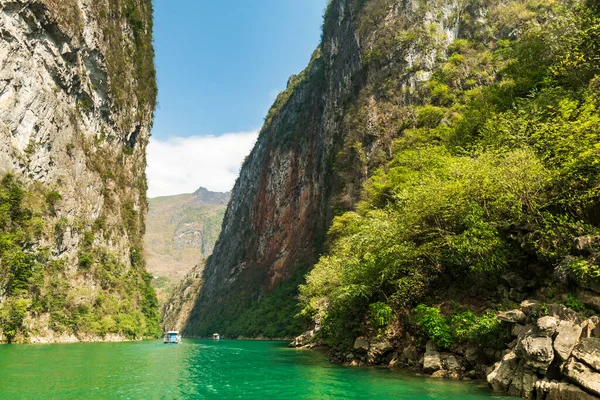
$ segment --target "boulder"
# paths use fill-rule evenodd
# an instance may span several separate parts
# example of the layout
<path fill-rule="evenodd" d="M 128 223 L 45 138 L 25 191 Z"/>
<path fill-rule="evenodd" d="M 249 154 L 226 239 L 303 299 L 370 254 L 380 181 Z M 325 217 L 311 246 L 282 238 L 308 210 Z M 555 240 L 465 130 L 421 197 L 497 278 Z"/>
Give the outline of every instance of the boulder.
<path fill-rule="evenodd" d="M 517 356 L 513 351 L 505 356 L 500 362 L 496 363 L 492 372 L 487 377 L 487 381 L 494 391 L 507 392 L 513 379 L 515 370 L 516 370 L 519 364 L 519 360 Z"/>
<path fill-rule="evenodd" d="M 451 355 L 444 360 L 445 369 L 449 371 L 457 371 L 461 369 L 461 365 L 455 356 Z"/>
<path fill-rule="evenodd" d="M 511 288 L 515 289 L 520 292 L 524 291 L 528 286 L 528 281 L 516 273 L 515 272 L 511 272 L 501 276 L 501 280 L 505 283 Z"/>
<path fill-rule="evenodd" d="M 438 370 L 431 374 L 431 377 L 436 378 L 445 378 L 447 374 L 447 371 L 443 370 Z"/>
<path fill-rule="evenodd" d="M 367 338 L 361 336 L 356 339 L 353 346 L 355 350 L 361 350 L 368 351 L 369 347 L 369 343 L 367 339 Z"/>
<path fill-rule="evenodd" d="M 546 380 L 542 380 L 535 383 L 536 399 L 539 400 L 592 400 L 596 398 L 576 386 L 565 382 L 556 382 L 554 381 L 550 382 Z"/>
<path fill-rule="evenodd" d="M 575 347 L 572 353 L 572 355 L 592 368 L 596 371 L 600 373 L 600 338 L 583 338 Z"/>
<path fill-rule="evenodd" d="M 594 337 L 594 332 L 595 330 L 598 325 L 597 318 L 599 318 L 595 316 L 588 319 L 587 319 L 581 323 L 581 336 L 582 340 L 583 338 Z"/>
<path fill-rule="evenodd" d="M 470 379 L 476 379 L 477 377 L 477 372 L 474 370 L 470 370 L 465 373 L 464 377 Z"/>
<path fill-rule="evenodd" d="M 578 325 L 576 325 L 568 321 L 561 321 L 557 329 L 556 328 L 557 335 L 554 341 L 554 349 L 561 361 L 567 360 L 570 356 L 581 335 L 583 329 Z"/>
<path fill-rule="evenodd" d="M 582 323 L 582 338 L 595 337 L 600 337 L 600 317 L 594 316 L 587 320 Z"/>
<path fill-rule="evenodd" d="M 465 352 L 465 358 L 468 363 L 473 366 L 479 363 L 485 356 L 479 347 L 471 344 L 467 348 Z"/>
<path fill-rule="evenodd" d="M 403 351 L 401 355 L 401 360 L 410 364 L 415 362 L 418 361 L 419 355 L 419 354 L 414 346 L 407 346 Z"/>
<path fill-rule="evenodd" d="M 426 352 L 438 351 L 438 349 L 434 342 L 430 340 L 426 344 Z"/>
<path fill-rule="evenodd" d="M 525 334 L 533 328 L 533 325 L 529 324 L 528 325 L 514 324 L 512 327 L 511 332 L 512 336 L 517 337 L 518 337 Z"/>
<path fill-rule="evenodd" d="M 428 373 L 432 373 L 441 369 L 442 369 L 442 363 L 441 358 L 439 352 L 435 351 L 429 351 L 431 352 L 426 352 L 424 356 L 423 367 L 424 372 Z"/>
<path fill-rule="evenodd" d="M 290 343 L 289 343 L 288 347 L 292 347 L 296 348 L 305 346 L 309 344 L 313 339 L 315 335 L 315 334 L 314 330 L 309 330 L 298 336 Z"/>
<path fill-rule="evenodd" d="M 596 311 L 600 311 L 600 293 L 590 290 L 583 289 L 579 288 L 577 291 L 577 297 L 585 306 L 590 308 Z"/>
<path fill-rule="evenodd" d="M 526 316 L 522 310 L 518 309 L 514 309 L 516 310 L 503 311 L 498 313 L 497 317 L 502 321 L 508 322 L 511 323 L 517 323 L 522 324 L 526 321 Z"/>
<path fill-rule="evenodd" d="M 520 309 L 528 316 L 530 315 L 535 308 L 537 306 L 541 303 L 540 302 L 535 300 L 530 300 L 529 299 L 522 301 L 520 304 Z"/>
<path fill-rule="evenodd" d="M 575 323 L 581 323 L 583 320 L 579 314 L 571 309 L 562 304 L 547 304 L 548 311 L 548 315 L 553 316 L 563 321 L 567 321 Z"/>
<path fill-rule="evenodd" d="M 514 301 L 519 302 L 524 301 L 528 296 L 528 294 L 524 292 L 518 291 L 517 289 L 511 288 L 509 291 L 509 298 Z"/>
<path fill-rule="evenodd" d="M 537 376 L 534 370 L 526 364 L 524 360 L 521 360 L 518 365 L 515 371 L 510 385 L 508 391 L 509 395 L 527 398 L 531 398 L 534 391 L 535 384 L 539 378 Z"/>
<path fill-rule="evenodd" d="M 584 255 L 588 255 L 594 251 L 600 249 L 600 236 L 582 236 L 575 239 L 573 243 L 573 248 L 576 254 Z"/>
<path fill-rule="evenodd" d="M 447 373 L 446 378 L 453 380 L 460 380 L 461 378 L 461 376 L 459 372 L 457 371 L 451 371 Z"/>
<path fill-rule="evenodd" d="M 564 375 L 579 386 L 592 393 L 600 397 L 600 373 L 597 373 L 587 366 L 577 361 L 572 357 L 563 368 Z"/>
<path fill-rule="evenodd" d="M 369 349 L 369 354 L 376 356 L 380 356 L 390 352 L 393 350 L 393 347 L 389 341 L 385 338 L 376 338 L 371 341 Z"/>
<path fill-rule="evenodd" d="M 539 370 L 542 372 L 546 372 L 546 371 L 554 359 L 554 352 L 552 344 L 552 337 L 541 337 L 523 336 L 519 341 L 515 349 L 515 353 L 526 361 L 527 365 L 535 370 Z"/>
<path fill-rule="evenodd" d="M 546 336 L 550 337 L 554 335 L 555 332 L 558 327 L 560 322 L 557 318 L 550 316 L 545 316 L 538 319 L 536 323 L 537 333 L 542 336 Z"/>

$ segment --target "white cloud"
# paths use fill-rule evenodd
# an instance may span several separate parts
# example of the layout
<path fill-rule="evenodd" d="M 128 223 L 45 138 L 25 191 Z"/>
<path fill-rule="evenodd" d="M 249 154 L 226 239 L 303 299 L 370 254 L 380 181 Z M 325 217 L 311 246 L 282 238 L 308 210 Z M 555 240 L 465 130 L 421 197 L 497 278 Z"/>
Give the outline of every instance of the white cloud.
<path fill-rule="evenodd" d="M 239 173 L 239 170 L 245 156 L 249 154 L 258 136 L 258 132 L 242 132 L 213 136 L 176 137 L 165 140 L 151 138 L 148 149 L 148 164 L 147 171 L 149 187 L 148 196 L 153 197 L 163 196 L 194 192 L 198 187 L 202 186 L 213 191 L 226 191 L 231 190 Z"/>

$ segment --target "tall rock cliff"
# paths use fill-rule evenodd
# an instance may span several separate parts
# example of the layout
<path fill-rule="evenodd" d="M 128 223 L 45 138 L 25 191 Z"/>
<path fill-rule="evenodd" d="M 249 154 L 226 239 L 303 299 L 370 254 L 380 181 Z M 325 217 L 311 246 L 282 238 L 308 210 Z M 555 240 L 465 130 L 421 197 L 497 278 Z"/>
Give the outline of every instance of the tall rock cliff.
<path fill-rule="evenodd" d="M 322 41 L 305 72 L 290 78 L 287 89 L 280 94 L 266 118 L 256 146 L 244 164 L 225 216 L 221 236 L 202 274 L 197 274 L 201 288 L 184 332 L 189 335 L 206 335 L 216 331 L 229 336 L 286 336 L 302 328 L 291 318 L 300 310 L 295 306 L 298 284 L 340 232 L 352 237 L 352 220 L 368 219 L 369 211 L 386 212 L 385 207 L 399 208 L 407 194 L 387 187 L 404 181 L 403 173 L 421 171 L 432 166 L 414 164 L 410 153 L 428 145 L 458 157 L 465 152 L 476 160 L 476 143 L 493 125 L 483 127 L 487 119 L 534 95 L 543 87 L 580 84 L 572 90 L 584 90 L 597 69 L 592 53 L 595 40 L 591 1 L 434 0 L 334 0 L 329 3 L 324 19 Z M 376 286 L 367 266 L 402 260 L 402 251 L 392 259 L 384 259 L 402 247 L 398 243 L 382 250 L 384 258 L 377 263 L 369 253 L 352 260 L 353 250 L 340 241 L 337 250 L 349 256 L 336 269 L 349 268 L 347 280 L 363 276 L 368 284 L 343 286 L 337 294 L 342 305 L 347 288 L 348 299 L 361 298 L 361 311 L 346 306 L 347 318 L 356 317 L 352 330 L 368 326 L 369 300 L 377 307 L 391 300 L 405 307 L 426 295 L 445 265 L 473 262 L 476 258 L 459 253 L 439 262 L 425 253 L 415 259 L 415 265 L 428 264 L 427 272 L 408 267 L 410 277 L 398 277 L 392 282 L 382 278 L 380 291 L 370 296 L 360 291 Z M 520 269 L 557 255 L 543 246 L 561 242 L 537 238 L 535 231 L 527 236 L 541 249 L 538 262 L 527 249 L 493 267 Z M 360 216 L 346 215 L 331 232 L 328 243 L 325 238 L 334 216 L 354 209 L 366 191 L 370 193 Z M 433 233 L 416 236 L 413 248 L 430 243 L 444 213 L 411 228 L 431 227 Z M 387 299 L 385 284 L 404 284 L 419 284 Z M 595 225 L 593 212 L 576 212 L 594 207 L 576 205 L 570 213 Z M 506 233 L 509 248 L 524 246 L 513 242 L 532 226 L 525 224 L 522 230 Z M 326 279 L 322 284 L 323 302 L 313 308 L 327 313 L 329 296 Z M 327 277 L 328 264 L 326 258 L 314 280 Z M 437 194 L 433 192 L 417 202 L 422 205 Z M 384 235 L 378 243 L 386 244 L 383 226 L 374 226 Z M 500 145 L 513 143 L 499 134 Z M 440 243 L 443 250 L 458 240 Z M 551 156 L 537 153 L 539 163 Z M 590 181 L 577 187 L 592 190 Z M 407 159 L 389 163 L 402 153 Z M 554 33 L 565 30 L 566 39 Z M 356 276 L 352 275 L 351 266 L 357 265 Z M 356 246 L 368 246 L 357 238 Z M 533 139 L 521 145 L 531 147 Z M 461 221 L 456 229 L 466 229 Z M 457 220 L 469 221 L 464 215 Z"/>
<path fill-rule="evenodd" d="M 301 328 L 296 324 L 289 325 L 296 311 L 295 287 L 302 281 L 302 277 L 318 259 L 328 228 L 335 213 L 352 208 L 359 198 L 363 180 L 389 156 L 392 138 L 399 132 L 374 130 L 376 120 L 391 127 L 400 116 L 390 114 L 386 102 L 380 105 L 372 91 L 382 74 L 397 73 L 401 78 L 396 101 L 410 102 L 416 85 L 426 80 L 456 36 L 459 28 L 459 13 L 465 7 L 456 1 L 378 1 L 333 0 L 328 6 L 324 21 L 322 42 L 304 72 L 290 78 L 287 89 L 279 95 L 268 114 L 256 145 L 243 166 L 226 213 L 221 236 L 204 270 L 202 288 L 186 329 L 185 334 L 205 335 L 216 329 L 229 335 L 282 336 L 293 334 Z M 381 40 L 394 40 L 395 34 L 426 24 L 435 34 L 425 48 L 399 42 L 393 54 L 386 55 L 380 66 L 370 62 Z M 365 120 L 364 130 L 349 130 L 348 125 L 352 118 Z M 365 114 L 357 115 L 357 110 L 364 103 L 372 104 Z"/>
<path fill-rule="evenodd" d="M 0 177 L 4 176 L 0 196 L 3 224 L 0 230 L 3 245 L 0 250 L 0 337 L 4 341 L 64 341 L 132 338 L 157 334 L 158 322 L 155 297 L 141 257 L 146 201 L 145 153 L 156 101 L 156 87 L 152 41 L 152 5 L 150 0 L 0 0 Z"/>

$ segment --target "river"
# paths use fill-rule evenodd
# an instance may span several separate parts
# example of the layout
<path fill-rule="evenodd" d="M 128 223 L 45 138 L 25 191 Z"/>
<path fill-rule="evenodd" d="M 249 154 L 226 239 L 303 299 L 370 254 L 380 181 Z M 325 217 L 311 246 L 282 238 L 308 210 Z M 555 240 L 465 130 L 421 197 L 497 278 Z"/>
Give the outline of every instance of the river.
<path fill-rule="evenodd" d="M 255 399 L 390 399 L 422 400 L 427 399 L 467 400 L 490 399 L 492 395 L 482 383 L 457 382 L 421 377 L 386 368 L 359 367 L 355 368 L 338 366 L 330 363 L 323 352 L 288 349 L 285 342 L 237 341 L 219 341 L 184 339 L 180 345 L 165 345 L 158 341 L 149 341 L 125 343 L 109 343 L 0 346 L 0 399 L 227 399 L 232 398 Z"/>

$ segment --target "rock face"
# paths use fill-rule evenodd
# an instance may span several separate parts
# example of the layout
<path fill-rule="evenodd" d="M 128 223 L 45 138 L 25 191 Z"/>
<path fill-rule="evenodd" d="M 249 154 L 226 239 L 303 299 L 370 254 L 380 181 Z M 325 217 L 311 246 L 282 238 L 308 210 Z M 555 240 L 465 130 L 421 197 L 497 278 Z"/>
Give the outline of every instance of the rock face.
<path fill-rule="evenodd" d="M 150 0 L 111 0 L 99 2 L 92 0 L 0 0 L 0 177 L 10 172 L 22 183 L 26 192 L 42 191 L 48 205 L 39 209 L 41 233 L 27 253 L 41 247 L 49 249 L 39 264 L 57 266 L 52 272 L 46 267 L 47 280 L 38 276 L 38 289 L 18 298 L 6 291 L 10 284 L 0 263 L 0 310 L 9 313 L 20 300 L 25 307 L 23 320 L 7 319 L 0 321 L 0 337 L 10 341 L 42 340 L 47 337 L 122 335 L 133 337 L 156 332 L 158 325 L 154 296 L 145 277 L 141 255 L 146 201 L 145 152 L 156 100 L 152 39 L 152 8 Z M 98 298 L 104 302 L 104 311 L 96 307 Z"/>
<path fill-rule="evenodd" d="M 370 83 L 391 67 L 398 69 L 398 75 L 403 76 L 398 98 L 406 104 L 418 103 L 419 99 L 412 95 L 417 85 L 424 85 L 456 37 L 461 22 L 459 17 L 475 11 L 478 22 L 481 9 L 459 10 L 459 2 L 445 0 L 428 4 L 413 0 L 401 2 L 395 1 L 359 2 L 352 0 L 332 0 L 327 8 L 322 43 L 306 69 L 300 74 L 290 78 L 287 89 L 278 97 L 268 115 L 255 147 L 243 166 L 224 219 L 223 230 L 212 256 L 207 260 L 202 288 L 186 329 L 185 335 L 207 335 L 216 330 L 233 334 L 247 334 L 249 330 L 235 327 L 250 310 L 255 321 L 269 320 L 266 304 L 274 297 L 280 299 L 278 289 L 286 283 L 295 287 L 302 282 L 302 274 L 297 278 L 297 270 L 309 270 L 317 261 L 323 247 L 323 242 L 335 212 L 352 209 L 360 197 L 363 182 L 391 155 L 396 123 L 389 118 L 384 104 L 378 104 L 375 94 L 369 92 Z M 368 67 L 369 56 L 378 43 L 380 28 L 395 32 L 408 31 L 416 26 L 430 26 L 432 39 L 426 52 L 402 43 L 397 46 L 397 63 L 385 64 L 385 57 Z M 368 128 L 357 133 L 350 128 L 351 120 L 376 121 L 390 129 L 386 132 Z M 296 291 L 285 296 L 291 305 L 290 314 L 299 311 L 294 308 Z M 365 115 L 354 115 L 359 108 L 369 109 Z M 252 328 L 266 324 L 254 322 Z"/>
<path fill-rule="evenodd" d="M 490 386 L 495 390 L 509 393 L 511 395 L 544 400 L 593 399 L 600 395 L 600 339 L 596 335 L 595 327 L 596 316 L 577 324 L 571 321 L 581 319 L 578 314 L 557 304 L 547 306 L 548 310 L 555 310 L 554 316 L 545 316 L 533 321 L 531 316 L 527 319 L 528 324 L 519 329 L 519 335 L 512 351 L 496 364 L 493 370 L 487 377 Z M 530 302 L 523 302 L 521 311 L 527 311 Z"/>
<path fill-rule="evenodd" d="M 202 288 L 188 324 L 184 331 L 185 335 L 206 335 L 213 331 L 246 334 L 228 327 L 235 324 L 241 314 L 252 306 L 256 310 L 261 308 L 257 303 L 294 276 L 298 268 L 311 266 L 317 261 L 320 248 L 332 217 L 331 199 L 338 189 L 334 183 L 333 161 L 343 138 L 341 105 L 349 101 L 353 92 L 353 82 L 361 66 L 362 51 L 354 30 L 350 0 L 337 0 L 331 5 L 340 25 L 325 34 L 321 48 L 315 52 L 309 65 L 300 75 L 291 77 L 286 90 L 280 94 L 268 115 L 256 145 L 244 164 L 232 193 L 232 198 L 225 215 L 222 232 L 211 257 L 207 260 Z M 292 293 L 288 301 L 293 306 L 296 302 Z"/>
<path fill-rule="evenodd" d="M 573 356 L 587 365 L 594 369 L 595 371 L 600 372 L 600 337 L 595 337 L 593 338 L 583 338 L 578 344 L 575 348 L 573 352 Z"/>
<path fill-rule="evenodd" d="M 177 330 L 182 331 L 188 322 L 189 317 L 198 295 L 202 282 L 202 273 L 205 265 L 201 263 L 192 268 L 173 288 L 173 293 L 168 300 L 163 303 L 161 307 L 162 322 L 163 330 Z"/>

